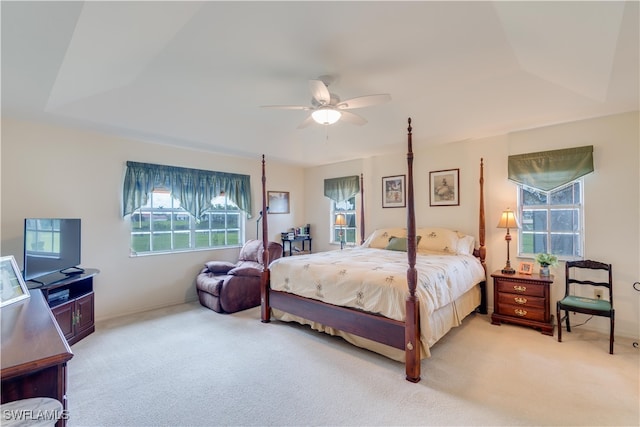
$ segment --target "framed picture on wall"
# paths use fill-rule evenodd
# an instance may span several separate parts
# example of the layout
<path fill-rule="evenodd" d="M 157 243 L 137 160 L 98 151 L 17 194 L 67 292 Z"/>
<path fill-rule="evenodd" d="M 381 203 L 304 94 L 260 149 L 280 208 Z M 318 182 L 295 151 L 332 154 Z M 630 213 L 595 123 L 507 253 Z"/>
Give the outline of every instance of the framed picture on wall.
<path fill-rule="evenodd" d="M 5 256 L 5 257 L 0 258 L 1 289 L 0 287 L 0 307 L 17 302 L 30 297 L 30 295 L 21 273 L 13 256 Z"/>
<path fill-rule="evenodd" d="M 430 193 L 429 198 L 430 202 L 430 206 L 459 206 L 459 169 L 450 169 L 448 170 L 433 171 L 429 173 L 430 187 Z"/>
<path fill-rule="evenodd" d="M 387 208 L 406 207 L 406 201 L 405 197 L 406 191 L 405 183 L 406 175 L 398 175 L 396 176 L 382 177 L 382 207 Z"/>
<path fill-rule="evenodd" d="M 290 213 L 290 193 L 282 191 L 268 191 L 268 214 L 286 214 Z"/>

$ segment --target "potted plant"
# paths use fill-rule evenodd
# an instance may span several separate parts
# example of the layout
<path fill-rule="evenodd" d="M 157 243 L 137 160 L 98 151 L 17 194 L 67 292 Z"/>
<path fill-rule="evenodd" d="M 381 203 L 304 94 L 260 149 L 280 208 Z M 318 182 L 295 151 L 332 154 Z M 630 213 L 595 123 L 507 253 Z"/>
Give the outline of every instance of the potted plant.
<path fill-rule="evenodd" d="M 555 255 L 547 253 L 539 253 L 536 257 L 536 261 L 541 265 L 540 274 L 542 276 L 550 276 L 549 267 L 554 266 L 558 264 L 558 259 Z"/>

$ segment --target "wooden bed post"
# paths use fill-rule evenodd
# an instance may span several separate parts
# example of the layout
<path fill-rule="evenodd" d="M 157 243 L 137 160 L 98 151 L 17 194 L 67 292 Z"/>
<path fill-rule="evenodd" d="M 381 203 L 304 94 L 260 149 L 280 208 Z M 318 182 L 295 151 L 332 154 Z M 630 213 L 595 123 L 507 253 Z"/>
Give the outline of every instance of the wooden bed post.
<path fill-rule="evenodd" d="M 261 320 L 264 324 L 270 322 L 270 315 L 269 294 L 268 290 L 270 277 L 269 264 L 269 256 L 268 245 L 269 239 L 268 234 L 267 205 L 266 182 L 265 157 L 266 156 L 262 155 L 262 211 L 263 215 L 262 228 L 263 254 L 263 269 L 261 277 Z"/>
<path fill-rule="evenodd" d="M 483 189 L 484 185 L 483 168 L 484 170 L 483 158 L 481 158 L 480 167 L 480 177 L 479 181 L 480 187 L 479 215 L 479 257 L 486 274 L 486 264 L 485 260 L 486 256 L 485 237 L 485 221 L 484 198 L 484 193 Z"/>
<path fill-rule="evenodd" d="M 361 198 L 360 221 L 360 234 L 361 239 L 360 243 L 361 245 L 364 243 L 365 239 L 365 227 L 364 204 L 364 194 L 363 175 L 361 172 L 360 181 L 360 194 Z"/>
<path fill-rule="evenodd" d="M 417 271 L 415 267 L 416 261 L 416 235 L 415 212 L 413 178 L 413 161 L 411 117 L 408 120 L 407 184 L 407 246 L 408 264 L 407 277 L 409 293 L 406 300 L 405 339 L 405 351 L 406 379 L 412 382 L 416 382 L 420 381 L 421 357 L 418 301 L 416 297 Z"/>
<path fill-rule="evenodd" d="M 486 287 L 487 275 L 486 257 L 485 236 L 485 220 L 484 197 L 484 178 L 483 173 L 484 167 L 483 158 L 481 158 L 480 167 L 480 177 L 479 181 L 480 189 L 479 212 L 479 243 L 478 256 L 485 272 L 485 281 L 480 284 L 481 292 L 481 301 L 479 311 L 482 314 L 487 314 L 487 291 Z"/>

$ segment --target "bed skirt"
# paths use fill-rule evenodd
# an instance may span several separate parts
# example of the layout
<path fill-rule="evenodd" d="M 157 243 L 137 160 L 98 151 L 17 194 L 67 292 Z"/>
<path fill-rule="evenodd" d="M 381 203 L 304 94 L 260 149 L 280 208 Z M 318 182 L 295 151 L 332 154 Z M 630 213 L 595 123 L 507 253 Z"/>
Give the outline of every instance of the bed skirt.
<path fill-rule="evenodd" d="M 464 318 L 475 310 L 480 305 L 481 295 L 480 288 L 477 284 L 456 300 L 437 310 L 428 318 L 421 317 L 420 321 L 421 327 L 421 359 L 430 357 L 430 348 L 441 338 L 454 327 L 461 325 Z M 405 363 L 405 352 L 401 350 L 329 327 L 276 309 L 272 309 L 272 316 L 277 320 L 297 323 L 310 326 L 312 329 L 332 335 L 341 337 L 353 345 L 373 351 L 394 360 Z"/>

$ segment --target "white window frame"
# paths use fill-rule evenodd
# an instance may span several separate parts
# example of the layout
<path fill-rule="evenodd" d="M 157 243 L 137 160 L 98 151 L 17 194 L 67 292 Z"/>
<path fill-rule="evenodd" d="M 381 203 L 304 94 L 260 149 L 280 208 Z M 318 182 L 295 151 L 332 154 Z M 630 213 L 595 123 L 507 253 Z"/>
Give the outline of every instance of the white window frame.
<path fill-rule="evenodd" d="M 344 202 L 337 203 L 331 199 L 330 220 L 330 243 L 339 245 L 341 243 L 339 239 L 339 235 L 341 228 L 344 233 L 344 238 L 345 246 L 355 246 L 358 234 L 357 219 L 357 202 L 358 196 L 354 196 Z M 342 213 L 347 215 L 348 218 L 353 215 L 353 226 L 349 226 L 350 222 L 347 218 L 347 226 L 335 226 L 335 218 L 338 213 Z M 352 202 L 353 204 L 353 209 L 347 209 L 346 204 Z"/>
<path fill-rule="evenodd" d="M 207 210 L 198 221 L 184 209 L 180 205 L 178 200 L 170 196 L 168 190 L 162 190 L 156 189 L 150 195 L 147 205 L 136 210 L 130 217 L 130 255 L 134 256 L 198 251 L 242 246 L 245 239 L 245 229 L 246 221 L 244 213 L 237 208 L 224 194 L 212 200 L 212 205 L 219 208 Z M 138 230 L 134 228 L 135 221 L 143 221 L 143 217 L 153 218 L 169 218 L 169 228 L 162 230 L 154 228 L 155 224 L 168 223 L 160 219 L 158 221 L 150 220 L 148 229 Z M 224 228 L 216 228 L 211 221 L 211 215 L 224 215 Z M 159 238 L 162 234 L 169 237 L 169 245 L 164 245 L 160 248 L 156 247 L 154 236 Z M 148 237 L 148 250 L 141 250 L 134 240 L 143 236 Z M 198 237 L 207 233 L 207 245 L 198 244 Z M 161 196 L 165 202 L 170 201 L 170 206 L 164 206 L 158 205 L 157 201 Z M 183 242 L 178 242 L 179 236 L 188 236 L 188 247 Z M 179 220 L 188 220 L 188 227 L 180 226 Z M 208 227 L 202 227 L 203 219 L 209 223 Z M 222 242 L 215 238 L 215 235 L 222 236 Z M 235 222 L 230 220 L 232 216 L 236 217 Z"/>
<path fill-rule="evenodd" d="M 535 258 L 537 253 L 546 252 L 556 255 L 560 261 L 584 259 L 584 237 L 585 233 L 584 212 L 584 182 L 581 177 L 557 189 L 548 192 L 531 188 L 522 184 L 518 184 L 518 217 L 520 221 L 520 227 L 518 231 L 518 256 L 526 258 Z M 554 211 L 568 211 L 576 211 L 572 216 L 572 220 L 578 223 L 573 230 L 552 230 L 553 225 L 551 219 L 554 215 Z M 554 245 L 554 240 L 569 235 L 574 235 L 573 254 L 562 253 Z M 552 195 L 566 190 L 569 186 L 574 188 L 573 194 L 578 194 L 577 202 L 574 197 L 573 203 L 552 203 Z M 539 193 L 546 196 L 546 203 L 524 205 L 523 196 L 523 191 Z M 532 212 L 546 212 L 546 227 L 542 229 L 532 229 L 530 224 Z M 538 240 L 544 236 L 543 247 L 536 251 L 535 244 L 536 235 Z M 580 186 L 576 191 L 575 185 Z"/>

